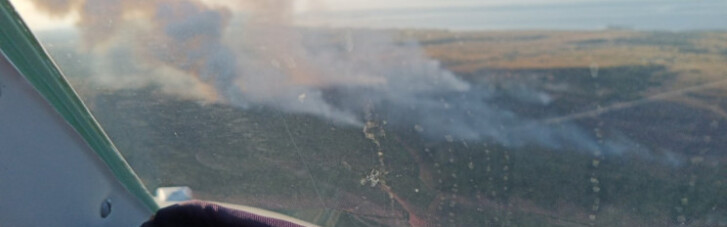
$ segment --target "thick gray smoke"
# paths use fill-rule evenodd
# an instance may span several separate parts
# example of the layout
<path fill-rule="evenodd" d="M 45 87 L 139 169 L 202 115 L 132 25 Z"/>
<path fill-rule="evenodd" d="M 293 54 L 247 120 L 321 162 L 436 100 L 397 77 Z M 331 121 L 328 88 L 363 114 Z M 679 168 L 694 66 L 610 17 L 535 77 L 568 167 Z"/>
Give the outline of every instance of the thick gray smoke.
<path fill-rule="evenodd" d="M 428 58 L 416 42 L 397 40 L 388 32 L 369 30 L 333 30 L 296 28 L 292 22 L 293 6 L 290 0 L 261 1 L 245 0 L 233 2 L 236 7 L 213 6 L 194 0 L 156 0 L 134 1 L 108 0 L 36 0 L 38 8 L 51 10 L 55 16 L 76 10 L 81 15 L 78 27 L 88 45 L 84 48 L 96 57 L 93 63 L 98 84 L 113 88 L 156 85 L 166 92 L 188 98 L 225 103 L 243 108 L 261 104 L 288 112 L 315 115 L 337 123 L 360 127 L 364 126 L 364 115 L 373 110 L 378 118 L 396 126 L 415 130 L 423 136 L 444 140 L 492 140 L 507 146 L 537 145 L 557 149 L 620 151 L 619 143 L 609 142 L 601 145 L 573 124 L 546 125 L 494 106 L 491 102 L 498 92 L 486 86 L 471 84 L 458 78 L 440 65 L 438 61 Z M 551 98 L 524 85 L 511 90 L 509 96 L 532 105 L 546 105 Z M 58 4 L 73 7 L 54 10 Z"/>

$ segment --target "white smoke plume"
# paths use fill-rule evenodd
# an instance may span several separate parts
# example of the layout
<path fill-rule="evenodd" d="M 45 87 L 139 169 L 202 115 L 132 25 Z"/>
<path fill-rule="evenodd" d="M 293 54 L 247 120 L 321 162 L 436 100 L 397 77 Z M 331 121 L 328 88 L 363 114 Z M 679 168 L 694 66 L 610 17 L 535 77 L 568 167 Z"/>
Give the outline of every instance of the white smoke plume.
<path fill-rule="evenodd" d="M 315 115 L 338 123 L 362 127 L 364 113 L 372 107 L 381 119 L 398 126 L 413 128 L 424 136 L 441 139 L 493 140 L 507 146 L 538 145 L 555 149 L 604 150 L 621 151 L 617 143 L 599 144 L 576 126 L 571 124 L 545 125 L 490 104 L 496 91 L 486 86 L 469 84 L 442 67 L 438 61 L 428 58 L 416 41 L 398 40 L 385 31 L 344 29 L 332 30 L 295 27 L 293 22 L 294 2 L 290 0 L 241 0 L 235 1 L 152 0 L 34 0 L 38 9 L 46 10 L 52 15 L 62 15 L 75 11 L 81 15 L 77 26 L 86 44 L 83 49 L 96 57 L 92 63 L 99 84 L 110 88 L 156 86 L 170 94 L 213 102 L 220 102 L 244 108 L 260 104 L 287 112 Z M 550 101 L 548 95 L 520 86 L 513 97 L 541 106 Z"/>

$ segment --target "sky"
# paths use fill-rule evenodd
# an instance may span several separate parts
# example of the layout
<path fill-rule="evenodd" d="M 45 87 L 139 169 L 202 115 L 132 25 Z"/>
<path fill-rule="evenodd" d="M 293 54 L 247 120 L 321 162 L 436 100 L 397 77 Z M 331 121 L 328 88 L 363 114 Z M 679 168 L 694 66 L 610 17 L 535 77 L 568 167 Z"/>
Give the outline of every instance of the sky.
<path fill-rule="evenodd" d="M 691 1 L 675 0 L 515 0 L 504 1 L 484 0 L 475 1 L 467 0 L 442 1 L 432 0 L 409 1 L 403 0 L 352 0 L 344 1 L 328 0 L 330 8 L 324 12 L 318 12 L 314 9 L 300 13 L 299 24 L 309 24 L 314 26 L 396 28 L 422 28 L 464 30 L 524 30 L 533 29 L 546 30 L 550 29 L 561 30 L 596 30 L 611 27 L 622 27 L 640 30 L 665 30 L 674 31 L 697 30 L 727 30 L 727 0 L 695 0 Z"/>
<path fill-rule="evenodd" d="M 719 0 L 629 0 L 500 0 L 361 0 L 293 0 L 297 24 L 311 26 L 354 27 L 395 28 L 423 28 L 477 30 L 530 29 L 602 29 L 609 26 L 616 26 L 647 30 L 691 30 L 727 29 L 727 5 L 727 1 Z M 38 30 L 74 27 L 79 17 L 77 13 L 53 17 L 36 10 L 31 1 L 23 0 L 11 0 L 31 28 Z M 227 6 L 234 9 L 240 9 L 238 0 L 200 0 L 210 5 Z"/>

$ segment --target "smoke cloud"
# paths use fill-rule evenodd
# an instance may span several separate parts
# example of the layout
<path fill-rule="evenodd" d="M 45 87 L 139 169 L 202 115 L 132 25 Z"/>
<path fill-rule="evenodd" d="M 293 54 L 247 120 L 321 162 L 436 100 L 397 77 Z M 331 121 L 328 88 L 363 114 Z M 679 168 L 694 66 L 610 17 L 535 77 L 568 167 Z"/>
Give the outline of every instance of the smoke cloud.
<path fill-rule="evenodd" d="M 92 63 L 97 83 L 110 88 L 157 86 L 165 92 L 183 97 L 225 103 L 243 108 L 261 105 L 292 113 L 309 114 L 354 127 L 363 127 L 366 113 L 373 111 L 379 119 L 397 127 L 410 128 L 427 137 L 443 140 L 491 140 L 507 146 L 537 145 L 555 149 L 599 150 L 621 152 L 624 141 L 607 142 L 603 146 L 574 124 L 546 125 L 493 105 L 492 100 L 499 95 L 498 91 L 485 85 L 466 82 L 441 66 L 438 61 L 428 58 L 416 41 L 399 40 L 385 31 L 344 29 L 333 30 L 295 27 L 293 22 L 294 2 L 287 0 L 196 1 L 192 0 L 36 0 L 36 7 L 58 16 L 74 11 L 81 15 L 77 26 L 85 43 L 84 50 L 96 56 Z M 515 86 L 507 95 L 530 105 L 547 105 L 551 99 L 548 95 L 525 86 Z"/>

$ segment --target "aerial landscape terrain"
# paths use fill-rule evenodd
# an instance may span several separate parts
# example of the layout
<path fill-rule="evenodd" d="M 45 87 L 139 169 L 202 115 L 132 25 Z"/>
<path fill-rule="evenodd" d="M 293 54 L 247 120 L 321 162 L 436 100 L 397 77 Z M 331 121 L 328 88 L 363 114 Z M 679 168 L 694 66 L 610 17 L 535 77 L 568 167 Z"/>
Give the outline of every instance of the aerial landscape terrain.
<path fill-rule="evenodd" d="M 217 96 L 186 96 L 160 83 L 110 83 L 96 79 L 95 51 L 83 51 L 73 34 L 58 32 L 38 33 L 38 37 L 148 189 L 169 186 L 190 186 L 196 198 L 258 207 L 271 210 L 325 226 L 727 226 L 727 31 L 640 31 L 620 28 L 586 31 L 489 31 L 328 29 L 302 28 L 295 30 L 304 46 L 282 46 L 293 52 L 301 48 L 312 62 L 256 60 L 280 55 L 230 43 L 235 52 L 254 52 L 236 60 L 252 62 L 237 73 L 248 74 L 288 67 L 292 71 L 306 71 L 288 81 L 271 82 L 294 85 L 278 88 L 296 92 L 261 93 L 251 84 L 230 93 L 219 92 L 224 85 L 210 83 Z M 160 73 L 152 70 L 133 71 L 134 62 L 115 61 L 110 68 L 116 73 Z M 308 75 L 323 72 L 353 72 L 351 77 L 317 77 Z M 260 81 L 261 86 L 269 82 L 250 75 L 246 81 Z M 126 59 L 122 50 L 115 57 Z"/>

